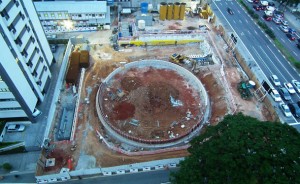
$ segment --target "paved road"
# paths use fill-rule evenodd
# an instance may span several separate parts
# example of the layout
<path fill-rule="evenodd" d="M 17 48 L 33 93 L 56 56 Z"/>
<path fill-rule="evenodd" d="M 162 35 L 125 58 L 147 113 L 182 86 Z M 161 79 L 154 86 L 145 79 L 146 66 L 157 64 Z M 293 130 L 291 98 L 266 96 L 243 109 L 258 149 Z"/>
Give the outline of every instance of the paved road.
<path fill-rule="evenodd" d="M 300 54 L 299 50 L 296 46 L 297 40 L 293 41 L 289 40 L 286 35 L 283 31 L 279 29 L 279 27 L 281 24 L 279 25 L 272 21 L 268 22 L 263 19 L 264 11 L 256 11 L 254 10 L 256 14 L 258 14 L 260 17 L 260 21 L 265 22 L 274 33 L 277 39 L 284 45 L 287 50 L 289 50 L 293 57 L 299 61 L 300 61 Z M 244 0 L 245 4 L 247 4 L 249 8 L 251 8 L 253 7 L 253 3 L 250 3 L 245 0 Z M 292 28 L 295 30 L 297 29 L 291 25 L 291 23 L 290 22 L 288 27 Z M 299 37 L 296 33 L 296 38 L 298 39 Z M 279 3 L 274 2 L 277 4 Z"/>
<path fill-rule="evenodd" d="M 126 184 L 164 184 L 169 183 L 169 180 L 170 170 L 155 170 L 157 171 L 144 172 L 129 174 L 119 175 L 95 177 L 89 178 L 82 178 L 81 180 L 75 179 L 77 180 L 70 180 L 65 182 L 61 182 L 59 183 L 72 184 L 88 184 L 92 183 L 111 184 L 115 184 L 119 183 Z M 179 170 L 176 167 L 175 169 L 171 169 L 172 172 Z"/>
<path fill-rule="evenodd" d="M 263 79 L 264 80 L 269 81 L 269 77 L 273 74 L 277 75 L 282 83 L 287 81 L 289 82 L 293 79 L 300 80 L 299 74 L 297 72 L 282 55 L 272 42 L 268 38 L 265 34 L 253 21 L 250 17 L 242 8 L 236 1 L 230 1 L 213 1 L 212 8 L 220 21 L 224 23 L 226 29 L 232 31 L 238 38 L 237 47 L 242 46 L 246 46 L 251 57 L 246 59 L 253 61 L 248 65 L 253 68 L 256 67 L 264 73 L 262 77 L 258 79 L 261 83 Z M 292 101 L 295 102 L 299 101 L 300 97 L 299 94 L 296 94 L 291 97 L 293 97 Z M 286 118 L 285 121 L 289 123 L 294 123 L 298 121 L 294 118 Z M 230 15 L 227 11 L 227 7 L 233 8 L 234 15 Z"/>

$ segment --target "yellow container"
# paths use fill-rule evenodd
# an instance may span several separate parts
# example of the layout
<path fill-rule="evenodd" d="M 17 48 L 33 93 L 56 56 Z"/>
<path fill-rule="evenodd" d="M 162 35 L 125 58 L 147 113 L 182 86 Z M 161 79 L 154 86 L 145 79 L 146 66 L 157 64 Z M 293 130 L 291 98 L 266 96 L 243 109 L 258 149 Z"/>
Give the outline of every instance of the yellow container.
<path fill-rule="evenodd" d="M 179 19 L 180 9 L 180 3 L 176 2 L 174 6 L 173 17 L 174 20 L 178 20 Z"/>
<path fill-rule="evenodd" d="M 180 6 L 179 19 L 182 20 L 184 19 L 185 15 L 185 13 L 186 3 L 181 3 Z"/>
<path fill-rule="evenodd" d="M 160 4 L 160 8 L 159 15 L 160 13 L 159 18 L 159 19 L 164 21 L 166 19 L 167 11 L 167 4 L 163 2 Z"/>
<path fill-rule="evenodd" d="M 167 10 L 168 8 L 167 13 L 167 20 L 172 20 L 173 18 L 173 3 L 168 3 L 168 6 Z"/>

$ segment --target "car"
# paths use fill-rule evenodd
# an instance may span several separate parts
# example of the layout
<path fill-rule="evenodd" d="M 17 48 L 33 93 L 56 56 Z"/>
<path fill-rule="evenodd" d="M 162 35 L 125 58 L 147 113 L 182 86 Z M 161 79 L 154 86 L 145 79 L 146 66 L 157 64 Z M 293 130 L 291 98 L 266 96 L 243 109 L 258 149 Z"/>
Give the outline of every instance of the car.
<path fill-rule="evenodd" d="M 258 4 L 260 1 L 261 0 L 253 0 L 253 3 Z"/>
<path fill-rule="evenodd" d="M 300 48 L 300 44 L 298 42 L 296 45 L 299 50 Z"/>
<path fill-rule="evenodd" d="M 272 98 L 273 98 L 275 102 L 279 102 L 283 100 L 281 99 L 280 95 L 276 89 L 271 89 L 271 90 L 270 94 Z"/>
<path fill-rule="evenodd" d="M 280 19 L 277 18 L 273 18 L 273 22 L 277 23 L 275 24 L 280 24 L 280 22 L 281 24 Z"/>
<path fill-rule="evenodd" d="M 280 87 L 279 90 L 279 94 L 281 95 L 282 99 L 287 100 L 285 101 L 290 101 L 291 99 L 291 97 L 287 89 L 283 87 Z"/>
<path fill-rule="evenodd" d="M 291 83 L 286 82 L 284 83 L 283 84 L 286 89 L 287 89 L 290 94 L 295 94 L 296 92 Z"/>
<path fill-rule="evenodd" d="M 293 34 L 287 33 L 286 36 L 292 41 L 294 41 L 296 38 Z"/>
<path fill-rule="evenodd" d="M 276 14 L 275 15 L 273 11 L 273 17 L 276 19 L 282 20 L 284 18 L 280 15 Z"/>
<path fill-rule="evenodd" d="M 299 93 L 300 93 L 300 82 L 296 80 L 292 80 L 291 82 L 295 90 Z"/>
<path fill-rule="evenodd" d="M 232 15 L 234 14 L 231 8 L 228 7 L 227 10 L 228 13 Z"/>
<path fill-rule="evenodd" d="M 296 30 L 292 29 L 294 28 L 289 28 L 289 31 L 287 31 L 291 34 L 296 34 Z"/>
<path fill-rule="evenodd" d="M 10 124 L 6 126 L 6 131 L 9 132 L 21 132 L 25 130 L 25 125 L 19 124 Z"/>
<path fill-rule="evenodd" d="M 284 103 L 280 103 L 279 107 L 280 107 L 281 110 L 286 117 L 291 117 L 292 115 L 292 114 L 289 107 L 287 107 L 289 106 Z"/>
<path fill-rule="evenodd" d="M 246 0 L 250 3 L 253 3 L 253 0 Z"/>
<path fill-rule="evenodd" d="M 284 12 L 279 10 L 276 10 L 272 13 L 274 13 L 274 16 L 279 16 L 277 17 L 283 18 L 284 16 Z"/>
<path fill-rule="evenodd" d="M 261 7 L 256 5 L 253 5 L 253 9 L 255 9 L 257 11 L 261 10 Z"/>
<path fill-rule="evenodd" d="M 281 30 L 285 33 L 289 32 L 288 31 L 288 27 L 283 25 L 280 25 L 279 28 Z"/>
<path fill-rule="evenodd" d="M 272 81 L 275 86 L 281 86 L 281 84 L 277 76 L 275 75 L 271 75 L 270 78 L 271 82 Z"/>
<path fill-rule="evenodd" d="M 282 25 L 287 26 L 288 26 L 288 22 L 286 20 L 282 19 L 281 22 Z"/>
<path fill-rule="evenodd" d="M 259 6 L 260 10 L 266 10 L 267 9 L 266 6 L 259 5 L 258 8 Z"/>
<path fill-rule="evenodd" d="M 273 20 L 272 19 L 272 17 L 271 16 L 263 15 L 264 20 L 269 21 Z"/>
<path fill-rule="evenodd" d="M 300 116 L 300 109 L 298 104 L 294 103 L 290 103 L 289 105 L 288 103 L 288 106 L 291 112 L 295 117 L 299 118 Z"/>

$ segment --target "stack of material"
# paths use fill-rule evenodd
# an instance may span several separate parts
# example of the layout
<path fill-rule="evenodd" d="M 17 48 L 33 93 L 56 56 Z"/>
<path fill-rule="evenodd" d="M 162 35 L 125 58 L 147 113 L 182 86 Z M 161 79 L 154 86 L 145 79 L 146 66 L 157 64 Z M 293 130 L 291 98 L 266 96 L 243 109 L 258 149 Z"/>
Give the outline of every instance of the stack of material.
<path fill-rule="evenodd" d="M 77 81 L 79 70 L 80 53 L 78 52 L 73 52 L 71 55 L 70 62 L 68 70 L 66 77 L 66 82 L 69 83 L 76 84 L 77 82 Z"/>
<path fill-rule="evenodd" d="M 89 51 L 85 50 L 82 50 L 80 53 L 80 59 L 79 66 L 81 67 L 88 68 L 89 66 Z"/>

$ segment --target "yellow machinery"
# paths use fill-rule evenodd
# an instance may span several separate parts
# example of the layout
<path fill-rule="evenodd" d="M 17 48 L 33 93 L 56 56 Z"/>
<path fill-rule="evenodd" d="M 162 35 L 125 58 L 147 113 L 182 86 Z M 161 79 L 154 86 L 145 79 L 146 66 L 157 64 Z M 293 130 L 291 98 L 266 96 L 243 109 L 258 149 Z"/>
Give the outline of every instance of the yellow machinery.
<path fill-rule="evenodd" d="M 178 45 L 192 43 L 198 43 L 204 41 L 202 40 L 198 40 L 194 39 L 196 40 L 152 40 L 148 41 L 132 40 L 120 40 L 118 41 L 120 46 L 127 45 L 144 46 L 148 45 L 146 46 L 165 45 Z"/>
<path fill-rule="evenodd" d="M 180 3 L 176 2 L 174 5 L 174 7 L 173 11 L 174 9 L 173 14 L 173 18 L 174 20 L 178 20 L 180 15 L 179 16 L 180 12 Z"/>
<path fill-rule="evenodd" d="M 167 10 L 167 20 L 172 20 L 173 16 L 173 3 L 168 3 Z"/>
<path fill-rule="evenodd" d="M 186 3 L 181 3 L 180 6 L 179 19 L 182 20 L 184 19 L 185 15 L 185 13 Z"/>
<path fill-rule="evenodd" d="M 184 61 L 186 57 L 183 55 L 177 54 L 175 53 L 173 54 L 169 57 L 170 61 L 174 63 L 179 64 L 179 63 L 184 64 Z"/>
<path fill-rule="evenodd" d="M 167 4 L 163 2 L 160 4 L 159 19 L 164 21 L 166 19 L 167 13 Z"/>

